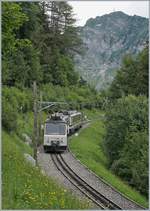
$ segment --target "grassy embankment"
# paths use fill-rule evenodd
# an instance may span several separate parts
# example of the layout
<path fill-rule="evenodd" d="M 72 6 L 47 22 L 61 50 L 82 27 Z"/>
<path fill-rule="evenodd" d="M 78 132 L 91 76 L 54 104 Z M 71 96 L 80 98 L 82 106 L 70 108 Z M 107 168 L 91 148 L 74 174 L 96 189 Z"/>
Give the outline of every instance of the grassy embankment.
<path fill-rule="evenodd" d="M 148 207 L 148 202 L 146 198 L 144 197 L 131 187 L 130 187 L 126 184 L 121 179 L 116 176 L 107 168 L 108 166 L 108 162 L 107 158 L 104 153 L 103 146 L 103 139 L 105 132 L 104 121 L 96 118 L 104 113 L 102 112 L 94 111 L 88 112 L 90 111 L 84 111 L 87 115 L 92 121 L 89 127 L 82 130 L 81 131 L 78 136 L 74 136 L 70 138 L 70 148 L 71 150 L 79 160 L 95 173 L 118 190 L 124 194 L 128 197 L 140 204 L 146 207 Z"/>
<path fill-rule="evenodd" d="M 81 201 L 73 196 L 73 195 L 62 186 L 60 187 L 55 180 L 49 178 L 42 174 L 39 168 L 33 167 L 25 161 L 23 154 L 26 153 L 33 154 L 31 147 L 27 145 L 15 134 L 9 134 L 3 131 L 2 138 L 2 208 L 5 209 L 86 209 L 90 208 L 89 202 L 85 201 Z M 21 129 L 19 134 L 23 132 L 31 134 L 32 130 L 32 126 L 31 122 L 33 118 L 29 115 L 26 119 L 27 120 L 26 124 L 23 117 L 19 119 Z"/>

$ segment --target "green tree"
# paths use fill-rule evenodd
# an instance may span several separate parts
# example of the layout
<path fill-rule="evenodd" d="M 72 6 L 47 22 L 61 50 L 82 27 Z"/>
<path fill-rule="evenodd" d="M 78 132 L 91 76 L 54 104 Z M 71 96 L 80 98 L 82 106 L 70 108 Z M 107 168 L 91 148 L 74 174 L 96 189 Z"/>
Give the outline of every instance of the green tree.
<path fill-rule="evenodd" d="M 110 161 L 110 165 L 121 156 L 120 155 L 119 153 L 125 143 L 125 139 L 127 134 L 127 132 L 138 131 L 142 131 L 148 128 L 148 103 L 146 97 L 142 96 L 137 97 L 130 95 L 132 96 L 124 97 L 122 98 L 117 101 L 115 105 L 107 110 L 106 115 L 106 132 L 107 130 L 105 141 L 105 146 L 106 146 Z"/>
<path fill-rule="evenodd" d="M 46 83 L 51 82 L 55 84 L 60 84 L 61 86 L 65 86 L 69 84 L 76 84 L 78 79 L 78 75 L 74 70 L 73 60 L 72 56 L 73 52 L 80 44 L 80 40 L 75 27 L 72 25 L 75 23 L 75 19 L 73 18 L 73 14 L 72 7 L 68 3 L 64 2 L 42 2 L 41 5 L 41 17 L 43 21 L 43 28 L 44 32 L 43 33 L 45 36 L 43 45 L 40 56 L 41 60 L 41 64 L 44 72 L 43 75 L 43 82 Z M 48 19 L 47 15 L 48 12 L 50 14 Z"/>
<path fill-rule="evenodd" d="M 73 53 L 81 43 L 77 33 L 76 27 L 74 27 L 75 20 L 73 17 L 73 11 L 71 6 L 66 2 L 43 2 L 39 3 L 35 2 L 20 2 L 18 3 L 4 3 L 2 7 L 2 21 L 3 47 L 2 51 L 3 55 L 3 84 L 5 85 L 21 87 L 30 87 L 33 81 L 36 80 L 39 84 L 44 83 L 52 83 L 56 85 L 66 86 L 72 84 L 77 84 L 78 80 L 78 74 L 74 71 L 73 57 Z"/>
<path fill-rule="evenodd" d="M 135 80 L 138 82 L 136 87 L 136 91 L 135 94 L 137 95 L 142 94 L 147 96 L 148 97 L 149 78 L 149 49 L 148 44 L 147 44 L 143 51 L 137 56 L 137 62 L 138 72 L 137 72 Z"/>
<path fill-rule="evenodd" d="M 16 131 L 18 127 L 18 120 L 17 122 L 18 117 L 21 113 L 25 113 L 32 110 L 33 105 L 32 104 L 32 95 L 31 91 L 27 90 L 22 90 L 15 88 L 17 87 L 12 87 L 8 88 L 7 86 L 3 86 L 2 93 L 2 127 L 7 130 L 7 131 L 12 132 Z"/>
<path fill-rule="evenodd" d="M 106 113 L 106 134 L 104 143 L 105 149 L 109 159 L 109 164 L 110 168 L 136 188 L 143 193 L 147 194 L 148 188 L 147 189 L 148 173 L 148 101 L 146 97 L 142 96 L 135 97 L 137 96 L 128 95 L 130 96 L 120 98 L 116 102 Z"/>
<path fill-rule="evenodd" d="M 148 196 L 148 135 L 147 130 L 143 130 L 145 131 L 136 132 L 132 132 L 126 135 L 126 142 L 120 154 L 120 159 L 115 163 L 114 164 L 112 169 L 120 176 L 124 178 L 129 184 L 135 187 L 139 191 L 147 196 Z"/>
<path fill-rule="evenodd" d="M 16 47 L 16 46 L 20 40 L 16 39 L 16 33 L 15 33 L 22 25 L 22 24 L 28 20 L 28 17 L 23 13 L 21 7 L 20 8 L 19 4 L 10 2 L 3 2 L 2 5 L 2 48 L 3 56 L 6 56 L 11 54 L 15 51 Z"/>
<path fill-rule="evenodd" d="M 11 75 L 12 69 L 11 70 L 12 59 L 12 55 L 14 55 L 16 53 L 18 46 L 29 45 L 29 40 L 25 39 L 21 40 L 16 38 L 16 31 L 20 28 L 22 24 L 28 20 L 27 16 L 23 13 L 21 8 L 17 3 L 7 2 L 3 2 L 2 5 L 2 76 L 3 84 L 7 84 L 10 79 L 11 79 Z"/>
<path fill-rule="evenodd" d="M 110 98 L 115 99 L 131 94 L 138 96 L 139 95 L 144 95 L 148 96 L 148 50 L 148 46 L 146 46 L 143 50 L 143 51 L 138 54 L 134 59 L 134 57 L 130 55 L 126 55 L 123 60 L 123 62 L 121 68 L 118 70 L 117 74 L 112 83 L 109 90 L 109 94 Z"/>

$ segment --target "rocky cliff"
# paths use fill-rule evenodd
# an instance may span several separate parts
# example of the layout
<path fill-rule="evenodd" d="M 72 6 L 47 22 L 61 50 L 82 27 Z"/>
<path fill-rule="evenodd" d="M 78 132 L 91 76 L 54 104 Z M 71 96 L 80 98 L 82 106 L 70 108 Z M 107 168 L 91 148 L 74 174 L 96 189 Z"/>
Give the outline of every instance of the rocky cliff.
<path fill-rule="evenodd" d="M 85 54 L 81 56 L 82 55 L 75 55 L 75 61 L 76 69 L 80 74 L 85 79 L 98 89 L 104 88 L 110 84 L 114 77 L 117 69 L 120 66 L 122 58 L 124 55 L 129 53 L 133 54 L 137 54 L 143 47 L 146 40 L 148 40 L 148 19 L 138 16 L 129 16 L 122 12 L 115 12 L 98 17 L 89 19 L 86 23 L 84 27 L 79 27 L 79 33 L 83 41 L 85 48 Z"/>

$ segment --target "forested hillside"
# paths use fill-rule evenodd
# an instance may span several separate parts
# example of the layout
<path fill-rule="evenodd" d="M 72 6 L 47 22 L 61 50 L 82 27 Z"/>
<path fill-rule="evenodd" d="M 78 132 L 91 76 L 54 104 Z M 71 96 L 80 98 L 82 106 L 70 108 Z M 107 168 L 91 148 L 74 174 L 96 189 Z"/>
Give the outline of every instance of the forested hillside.
<path fill-rule="evenodd" d="M 32 110 L 32 91 L 33 81 L 36 81 L 38 85 L 38 90 L 43 91 L 43 100 L 60 101 L 64 101 L 73 102 L 69 107 L 73 108 L 84 105 L 91 108 L 91 103 L 99 105 L 100 95 L 93 89 L 81 78 L 77 74 L 74 69 L 73 58 L 74 52 L 82 52 L 82 44 L 80 39 L 77 34 L 77 30 L 74 26 L 75 21 L 72 9 L 66 2 L 32 3 L 26 2 L 12 3 L 5 2 L 2 5 L 3 16 L 2 14 L 2 71 L 3 93 L 3 112 L 2 114 L 3 126 L 9 130 L 8 124 L 12 124 L 12 127 L 18 127 L 14 124 L 9 122 L 10 118 L 11 118 L 13 122 L 17 121 L 16 117 L 19 112 L 24 113 Z"/>
<path fill-rule="evenodd" d="M 56 2 L 44 3 L 31 3 L 21 2 L 19 3 L 3 3 L 2 8 L 3 13 L 2 20 L 2 32 L 3 72 L 3 85 L 6 85 L 20 87 L 31 87 L 33 80 L 37 80 L 38 84 L 47 83 L 58 84 L 62 86 L 77 84 L 78 76 L 74 71 L 72 60 L 72 56 L 77 49 L 80 43 L 80 39 L 78 38 L 76 30 L 73 26 L 74 20 L 72 16 L 72 8 L 67 3 L 63 2 L 55 3 Z"/>

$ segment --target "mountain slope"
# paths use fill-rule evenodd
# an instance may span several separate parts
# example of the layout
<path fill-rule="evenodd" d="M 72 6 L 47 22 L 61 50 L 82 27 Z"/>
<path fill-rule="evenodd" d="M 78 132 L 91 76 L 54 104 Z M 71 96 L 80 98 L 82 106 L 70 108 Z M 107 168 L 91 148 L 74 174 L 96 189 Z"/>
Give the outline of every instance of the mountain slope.
<path fill-rule="evenodd" d="M 79 55 L 75 55 L 75 60 L 76 70 L 88 81 L 98 89 L 104 88 L 111 83 L 116 72 L 116 70 L 119 66 L 121 62 L 122 57 L 126 54 L 130 53 L 135 54 L 139 52 L 143 47 L 146 40 L 148 40 L 148 19 L 139 16 L 133 15 L 135 16 L 129 16 L 122 12 L 114 12 L 109 14 L 99 17 L 89 19 L 86 23 L 84 27 L 79 27 L 79 33 L 82 39 L 85 46 L 85 53 L 83 56 Z"/>

